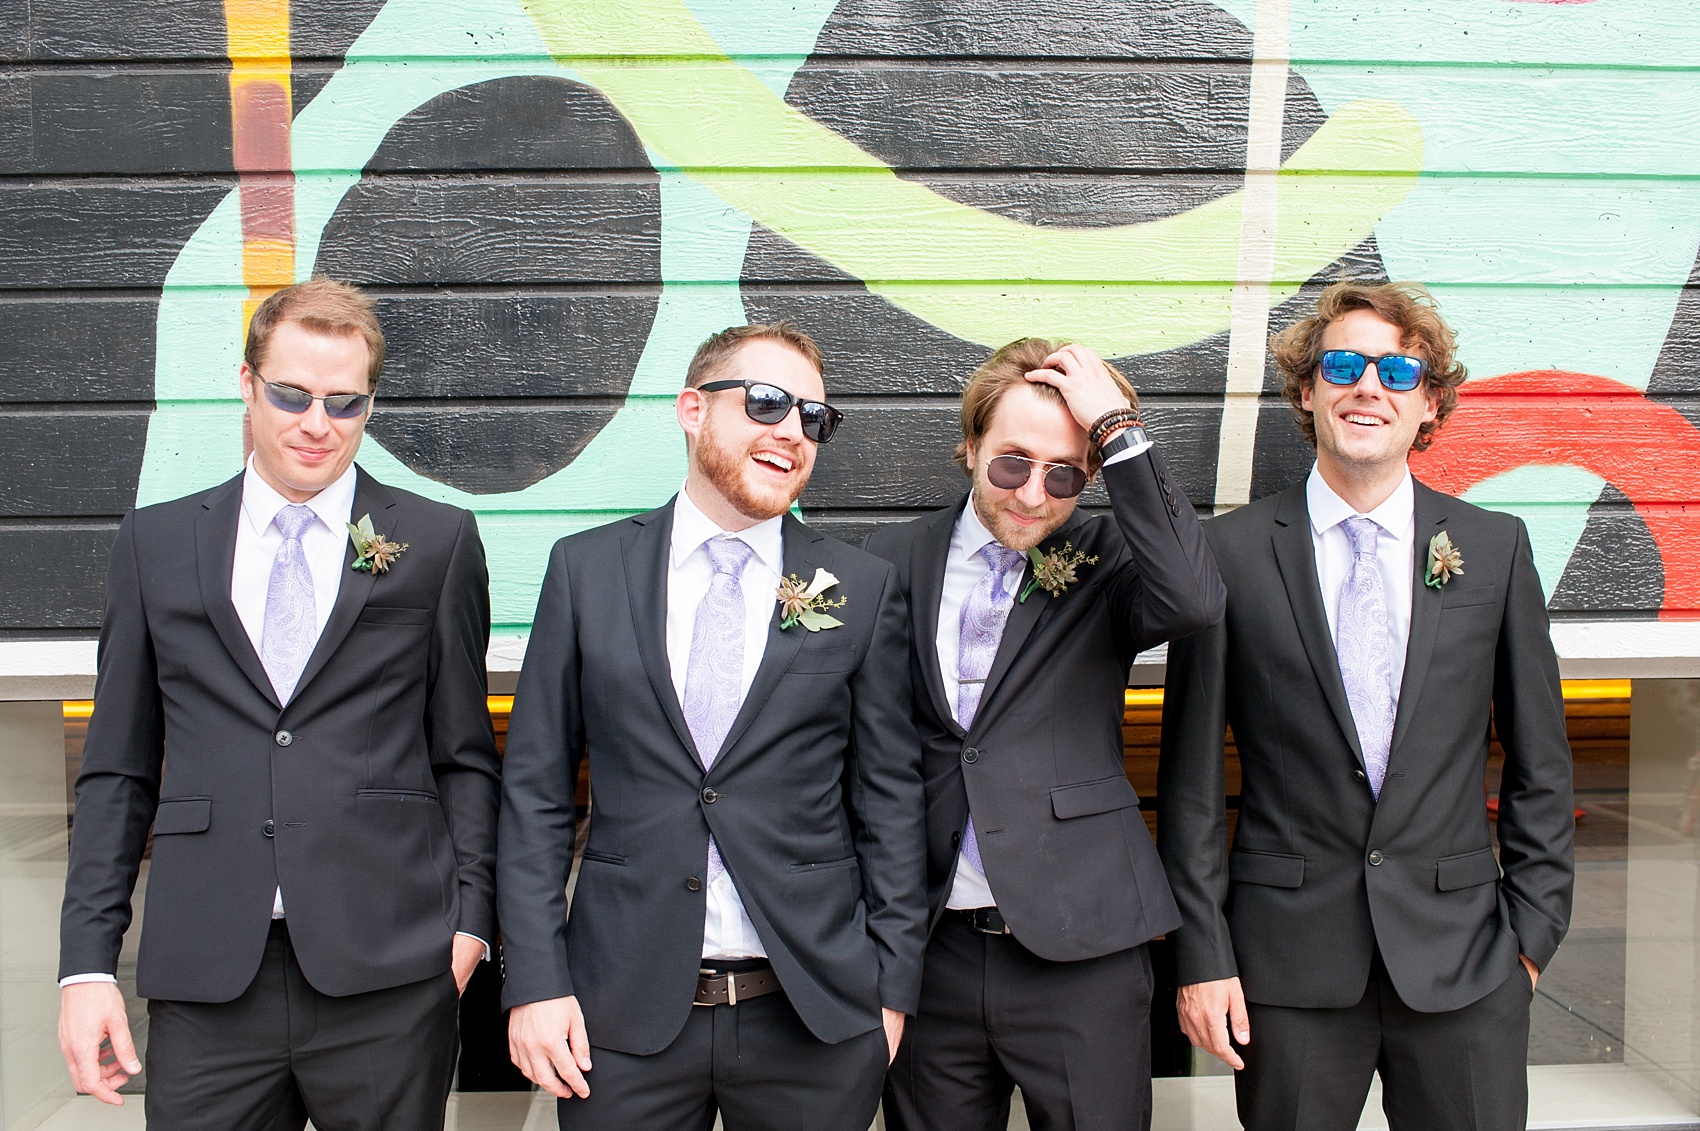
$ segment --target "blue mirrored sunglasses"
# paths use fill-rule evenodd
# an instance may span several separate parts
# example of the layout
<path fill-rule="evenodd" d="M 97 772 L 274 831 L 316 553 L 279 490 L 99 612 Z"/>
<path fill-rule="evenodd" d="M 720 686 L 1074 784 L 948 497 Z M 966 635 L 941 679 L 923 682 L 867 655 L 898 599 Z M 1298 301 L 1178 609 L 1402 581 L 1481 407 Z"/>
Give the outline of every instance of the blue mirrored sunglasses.
<path fill-rule="evenodd" d="M 1374 365 L 1380 385 L 1391 391 L 1411 391 L 1420 384 L 1425 370 L 1425 364 L 1421 359 L 1406 355 L 1390 354 L 1372 358 L 1351 350 L 1330 350 L 1322 353 L 1319 363 L 1321 377 L 1329 383 L 1344 386 L 1352 385 L 1360 380 L 1368 366 Z"/>

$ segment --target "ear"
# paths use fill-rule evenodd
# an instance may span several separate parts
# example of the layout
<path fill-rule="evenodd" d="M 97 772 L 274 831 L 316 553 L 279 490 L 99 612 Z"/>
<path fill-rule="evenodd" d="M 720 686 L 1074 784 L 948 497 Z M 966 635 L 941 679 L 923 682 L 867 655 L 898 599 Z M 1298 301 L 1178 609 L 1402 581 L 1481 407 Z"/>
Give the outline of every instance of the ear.
<path fill-rule="evenodd" d="M 247 362 L 243 361 L 239 368 L 238 381 L 238 391 L 241 398 L 249 408 L 253 408 L 256 391 L 256 375 Z"/>
<path fill-rule="evenodd" d="M 1300 386 L 1301 396 L 1301 404 L 1304 411 L 1314 413 L 1313 397 L 1314 389 L 1314 379 L 1303 381 Z"/>
<path fill-rule="evenodd" d="M 1425 384 L 1425 403 L 1424 422 L 1436 421 L 1438 417 L 1438 410 L 1441 398 L 1441 391 Z"/>
<path fill-rule="evenodd" d="M 706 411 L 706 404 L 704 396 L 698 388 L 688 387 L 680 391 L 676 399 L 676 419 L 690 441 L 694 442 L 701 430 L 703 415 Z"/>

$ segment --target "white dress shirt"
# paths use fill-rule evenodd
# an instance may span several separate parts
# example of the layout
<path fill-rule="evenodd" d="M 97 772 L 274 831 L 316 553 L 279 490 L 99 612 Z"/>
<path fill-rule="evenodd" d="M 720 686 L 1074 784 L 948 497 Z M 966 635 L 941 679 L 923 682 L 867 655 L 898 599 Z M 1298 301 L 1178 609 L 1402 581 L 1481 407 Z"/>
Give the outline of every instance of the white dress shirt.
<path fill-rule="evenodd" d="M 1397 488 L 1381 505 L 1364 515 L 1378 525 L 1377 562 L 1384 589 L 1392 661 L 1392 688 L 1395 710 L 1400 692 L 1411 619 L 1414 579 L 1414 487 L 1408 470 Z M 1336 637 L 1339 595 L 1351 567 L 1352 551 L 1341 522 L 1359 514 L 1328 486 L 1314 465 L 1305 488 L 1320 589 L 1332 641 Z"/>
<path fill-rule="evenodd" d="M 958 722 L 959 669 L 961 609 L 971 592 L 991 568 L 978 551 L 997 540 L 981 520 L 971 497 L 957 518 L 946 562 L 935 642 L 946 700 Z M 969 909 L 996 905 L 988 880 L 959 853 L 947 909 Z M 1137 457 L 1152 446 L 1149 440 L 1118 453 L 1105 462 L 1106 466 Z M 1020 574 L 1006 577 L 1006 584 L 1017 587 Z"/>
<path fill-rule="evenodd" d="M 706 597 L 715 572 L 703 544 L 712 539 L 730 534 L 697 508 L 684 487 L 680 489 L 674 507 L 667 582 L 666 645 L 672 683 L 682 704 L 697 609 Z M 748 693 L 764 654 L 783 568 L 782 515 L 730 535 L 745 542 L 754 552 L 740 575 L 745 611 L 745 630 L 739 704 Z M 705 958 L 744 958 L 765 956 L 765 951 L 728 870 L 707 886 L 707 906 L 701 955 Z"/>

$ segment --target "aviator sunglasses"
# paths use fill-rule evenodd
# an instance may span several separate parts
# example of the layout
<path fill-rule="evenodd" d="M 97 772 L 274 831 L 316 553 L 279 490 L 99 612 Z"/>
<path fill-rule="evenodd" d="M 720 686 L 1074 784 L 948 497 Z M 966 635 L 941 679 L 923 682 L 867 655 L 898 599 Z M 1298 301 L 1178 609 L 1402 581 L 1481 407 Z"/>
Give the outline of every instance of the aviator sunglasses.
<path fill-rule="evenodd" d="M 1086 471 L 1072 465 L 1035 460 L 1020 455 L 1000 455 L 989 460 L 987 464 L 987 479 L 993 486 L 1006 490 L 1020 489 L 1029 482 L 1034 469 L 1048 469 L 1043 476 L 1043 486 L 1046 493 L 1054 499 L 1067 499 L 1077 497 L 1087 484 Z"/>
<path fill-rule="evenodd" d="M 736 379 L 709 382 L 697 387 L 704 392 L 741 388 L 745 390 L 744 407 L 748 418 L 759 423 L 771 425 L 781 422 L 794 406 L 798 407 L 802 432 L 807 438 L 819 444 L 829 443 L 842 419 L 844 413 L 823 402 L 801 399 L 778 387 L 757 381 Z"/>
<path fill-rule="evenodd" d="M 1321 354 L 1319 367 L 1322 378 L 1329 383 L 1344 386 L 1354 385 L 1372 363 L 1376 368 L 1379 382 L 1386 389 L 1392 391 L 1410 391 L 1420 384 L 1426 365 L 1421 359 L 1412 356 L 1393 354 L 1371 357 L 1351 350 L 1328 350 Z"/>
<path fill-rule="evenodd" d="M 366 411 L 371 399 L 371 394 L 340 394 L 317 396 L 295 387 L 265 380 L 257 369 L 253 369 L 255 376 L 259 378 L 264 388 L 267 401 L 278 409 L 295 414 L 305 413 L 314 400 L 322 401 L 326 415 L 332 418 L 345 419 L 357 417 Z"/>

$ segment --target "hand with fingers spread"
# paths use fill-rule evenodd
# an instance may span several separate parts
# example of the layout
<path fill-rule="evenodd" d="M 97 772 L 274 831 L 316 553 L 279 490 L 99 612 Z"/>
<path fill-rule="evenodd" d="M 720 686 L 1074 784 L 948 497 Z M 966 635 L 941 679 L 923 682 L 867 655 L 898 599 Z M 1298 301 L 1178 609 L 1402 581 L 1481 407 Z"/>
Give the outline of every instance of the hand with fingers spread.
<path fill-rule="evenodd" d="M 1049 384 L 1061 393 L 1071 414 L 1082 428 L 1089 429 L 1106 413 L 1120 409 L 1137 408 L 1137 393 L 1130 398 L 1127 387 L 1116 379 L 1109 366 L 1091 349 L 1078 343 L 1062 346 L 1046 358 L 1042 368 L 1028 372 L 1025 377 L 1032 382 Z"/>
<path fill-rule="evenodd" d="M 1181 986 L 1177 992 L 1177 1009 L 1182 1030 L 1194 1046 L 1201 1047 L 1236 1070 L 1245 1068 L 1244 1061 L 1233 1048 L 1229 1038 L 1241 1045 L 1250 1044 L 1251 1037 L 1245 999 L 1240 978 L 1232 978 Z"/>
<path fill-rule="evenodd" d="M 61 991 L 60 1044 L 76 1091 L 94 1096 L 106 1104 L 123 1105 L 124 1099 L 117 1090 L 142 1071 L 142 1065 L 135 1051 L 122 995 L 116 984 L 102 981 L 66 985 Z"/>
<path fill-rule="evenodd" d="M 588 1097 L 590 1090 L 585 1074 L 591 1071 L 590 1047 L 583 1015 L 576 996 L 527 1003 L 513 1008 L 510 1017 L 509 1032 L 510 1058 L 526 1077 L 545 1091 L 561 1099 Z"/>

